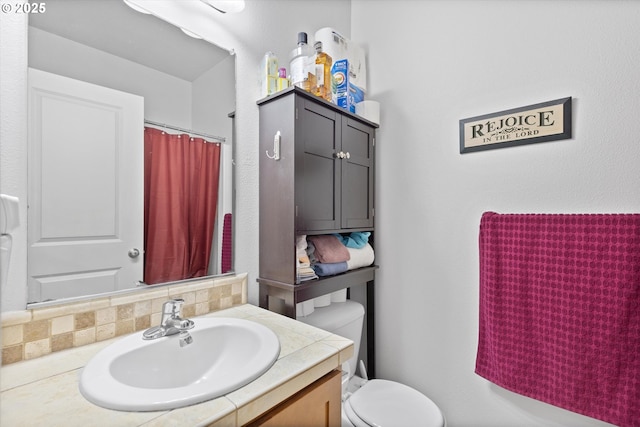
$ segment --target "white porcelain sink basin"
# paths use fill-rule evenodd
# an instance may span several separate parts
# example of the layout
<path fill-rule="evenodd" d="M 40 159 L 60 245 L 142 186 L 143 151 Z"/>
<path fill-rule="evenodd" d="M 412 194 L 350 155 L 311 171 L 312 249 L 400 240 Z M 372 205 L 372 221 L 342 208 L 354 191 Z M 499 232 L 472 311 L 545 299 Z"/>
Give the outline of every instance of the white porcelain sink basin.
<path fill-rule="evenodd" d="M 178 334 L 153 340 L 142 340 L 142 332 L 122 338 L 96 354 L 83 369 L 80 379 L 80 391 L 85 398 L 95 404 L 110 409 L 129 411 L 151 411 L 172 409 L 205 401 L 218 397 L 242 387 L 266 372 L 278 358 L 280 347 L 278 338 L 272 330 L 258 323 L 244 319 L 211 317 L 194 319 L 195 327 L 188 331 L 194 340 L 191 344 L 180 347 Z"/>

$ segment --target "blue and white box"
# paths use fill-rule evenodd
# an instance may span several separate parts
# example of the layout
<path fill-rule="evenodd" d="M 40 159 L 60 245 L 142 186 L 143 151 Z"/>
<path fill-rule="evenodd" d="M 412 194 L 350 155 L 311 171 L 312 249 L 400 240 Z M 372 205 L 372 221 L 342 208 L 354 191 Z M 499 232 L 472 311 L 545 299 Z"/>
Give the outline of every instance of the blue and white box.
<path fill-rule="evenodd" d="M 364 100 L 364 91 L 359 87 L 353 84 L 353 78 L 350 74 L 349 69 L 349 62 L 346 58 L 333 63 L 331 72 L 332 78 L 332 99 L 333 103 L 345 109 L 350 112 L 355 113 L 355 108 L 356 104 Z"/>

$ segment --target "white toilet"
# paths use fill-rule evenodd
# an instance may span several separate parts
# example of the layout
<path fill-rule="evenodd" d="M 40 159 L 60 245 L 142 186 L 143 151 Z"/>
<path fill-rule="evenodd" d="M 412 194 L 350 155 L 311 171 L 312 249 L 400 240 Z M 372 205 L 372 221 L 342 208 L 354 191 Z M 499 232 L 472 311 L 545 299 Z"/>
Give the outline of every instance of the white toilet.
<path fill-rule="evenodd" d="M 343 365 L 343 386 L 342 427 L 445 427 L 446 423 L 444 416 L 434 402 L 413 388 L 396 382 L 378 379 L 364 380 L 354 375 L 360 344 L 363 323 L 364 309 L 362 305 L 356 302 L 348 300 L 346 302 L 334 303 L 326 307 L 317 308 L 308 316 L 296 319 L 354 341 L 354 356 Z"/>

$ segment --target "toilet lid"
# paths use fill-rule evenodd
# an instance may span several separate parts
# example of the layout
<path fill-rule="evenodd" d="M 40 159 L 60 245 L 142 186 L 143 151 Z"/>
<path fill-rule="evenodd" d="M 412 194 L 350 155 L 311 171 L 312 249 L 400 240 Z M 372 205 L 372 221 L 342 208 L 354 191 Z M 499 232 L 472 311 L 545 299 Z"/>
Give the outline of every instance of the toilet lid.
<path fill-rule="evenodd" d="M 440 427 L 444 426 L 444 419 L 441 412 L 434 402 L 413 388 L 396 382 L 384 380 L 371 380 L 353 394 L 347 401 L 357 416 L 370 426 L 381 427 L 409 426 Z"/>

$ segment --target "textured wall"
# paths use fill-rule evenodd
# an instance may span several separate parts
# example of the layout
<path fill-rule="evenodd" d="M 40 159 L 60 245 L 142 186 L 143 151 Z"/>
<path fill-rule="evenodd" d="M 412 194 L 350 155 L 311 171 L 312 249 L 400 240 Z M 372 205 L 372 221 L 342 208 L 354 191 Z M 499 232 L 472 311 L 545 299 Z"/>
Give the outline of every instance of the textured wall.
<path fill-rule="evenodd" d="M 474 375 L 478 319 L 478 229 L 481 212 L 640 212 L 639 121 L 640 3 L 629 1 L 407 1 L 389 2 L 353 0 L 351 37 L 367 42 L 371 97 L 381 102 L 382 115 L 378 141 L 377 246 L 377 325 L 378 375 L 410 383 L 433 398 L 445 411 L 451 426 L 564 426 L 599 426 L 605 424 L 509 393 Z M 459 155 L 458 120 L 569 96 L 573 96 L 573 139 Z"/>
<path fill-rule="evenodd" d="M 0 41 L 2 45 L 0 52 L 0 122 L 0 192 L 18 197 L 20 201 L 20 226 L 12 235 L 12 259 L 26 259 L 26 200 L 27 194 L 23 184 L 27 176 L 27 151 L 27 127 L 26 123 L 27 105 L 27 20 L 26 14 L 10 13 L 0 13 Z M 11 261 L 7 284 L 0 289 L 1 311 L 23 309 L 26 302 L 26 263 Z"/>

